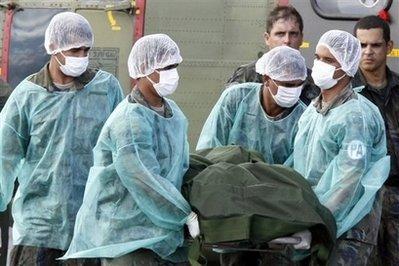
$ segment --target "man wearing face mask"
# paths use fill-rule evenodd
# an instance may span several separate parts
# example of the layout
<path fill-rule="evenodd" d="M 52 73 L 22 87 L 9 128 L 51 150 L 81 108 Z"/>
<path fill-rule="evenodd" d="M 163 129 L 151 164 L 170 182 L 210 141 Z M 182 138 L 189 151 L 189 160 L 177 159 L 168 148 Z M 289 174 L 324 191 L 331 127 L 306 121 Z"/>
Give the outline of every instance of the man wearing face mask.
<path fill-rule="evenodd" d="M 282 164 L 292 152 L 294 138 L 297 131 L 297 122 L 306 107 L 299 99 L 304 82 L 307 74 L 305 61 L 298 51 L 286 46 L 280 46 L 273 49 L 261 57 L 256 64 L 256 71 L 263 76 L 263 84 L 255 83 L 245 83 L 232 86 L 225 90 L 206 121 L 201 133 L 196 150 L 233 144 L 242 146 L 246 148 L 255 150 L 263 154 L 265 161 L 272 164 Z"/>
<path fill-rule="evenodd" d="M 183 61 L 177 44 L 166 34 L 153 34 L 141 38 L 134 45 L 128 59 L 129 75 L 138 82 L 131 93 L 116 109 L 109 118 L 103 128 L 94 151 L 94 166 L 91 168 L 82 205 L 77 216 L 73 240 L 64 259 L 77 258 L 101 258 L 102 265 L 124 266 L 129 265 L 176 265 L 185 264 L 187 256 L 182 248 L 184 238 L 183 233 L 184 225 L 188 225 L 189 233 L 193 238 L 200 234 L 197 216 L 191 209 L 189 204 L 180 193 L 183 177 L 188 168 L 189 158 L 189 148 L 187 140 L 187 120 L 175 102 L 164 97 L 173 93 L 177 87 L 179 78 L 176 66 Z"/>
<path fill-rule="evenodd" d="M 293 7 L 288 5 L 289 6 L 277 6 L 267 15 L 266 30 L 264 34 L 264 41 L 269 50 L 279 46 L 287 46 L 299 50 L 303 40 L 303 21 L 301 16 L 297 10 Z M 227 87 L 239 83 L 252 82 L 263 83 L 263 76 L 257 72 L 255 68 L 256 60 L 255 61 L 238 67 L 227 82 Z M 307 72 L 308 76 L 302 90 L 300 97 L 301 101 L 307 105 L 316 97 L 320 94 L 320 89 L 314 85 L 310 75 L 311 72 L 308 68 Z"/>
<path fill-rule="evenodd" d="M 45 48 L 51 56 L 50 62 L 44 66 L 42 70 L 28 77 L 17 86 L 9 98 L 0 115 L 0 209 L 4 210 L 12 197 L 15 179 L 18 177 L 19 186 L 14 199 L 12 208 L 14 221 L 13 232 L 14 247 L 11 253 L 11 265 L 58 265 L 56 258 L 60 257 L 67 249 L 72 238 L 75 217 L 82 200 L 89 169 L 93 162 L 92 150 L 103 125 L 112 111 L 122 99 L 122 90 L 116 78 L 109 73 L 99 70 L 87 69 L 88 61 L 87 52 L 93 45 L 93 34 L 88 21 L 80 15 L 65 11 L 53 17 L 46 31 L 45 40 Z"/>
<path fill-rule="evenodd" d="M 315 84 L 321 88 L 321 94 L 304 112 L 298 123 L 298 132 L 295 139 L 293 158 L 294 169 L 300 173 L 309 181 L 320 201 L 324 205 L 331 211 L 335 218 L 337 226 L 337 235 L 338 239 L 329 261 L 330 265 L 368 265 L 374 247 L 368 240 L 373 238 L 378 229 L 381 214 L 380 209 L 381 202 L 376 195 L 388 176 L 390 164 L 387 154 L 384 122 L 377 107 L 364 97 L 353 90 L 351 81 L 357 70 L 359 65 L 361 50 L 360 42 L 352 35 L 343 31 L 333 30 L 325 33 L 320 39 L 316 47 L 316 57 L 312 71 L 312 76 Z"/>

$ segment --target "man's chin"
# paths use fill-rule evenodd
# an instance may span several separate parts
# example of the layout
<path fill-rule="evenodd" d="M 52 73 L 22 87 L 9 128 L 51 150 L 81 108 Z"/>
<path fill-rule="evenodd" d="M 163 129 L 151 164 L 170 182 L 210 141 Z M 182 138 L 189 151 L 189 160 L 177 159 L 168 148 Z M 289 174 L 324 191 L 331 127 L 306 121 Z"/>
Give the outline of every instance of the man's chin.
<path fill-rule="evenodd" d="M 363 63 L 360 65 L 360 69 L 364 71 L 370 72 L 374 71 L 378 68 L 375 64 L 367 63 Z"/>

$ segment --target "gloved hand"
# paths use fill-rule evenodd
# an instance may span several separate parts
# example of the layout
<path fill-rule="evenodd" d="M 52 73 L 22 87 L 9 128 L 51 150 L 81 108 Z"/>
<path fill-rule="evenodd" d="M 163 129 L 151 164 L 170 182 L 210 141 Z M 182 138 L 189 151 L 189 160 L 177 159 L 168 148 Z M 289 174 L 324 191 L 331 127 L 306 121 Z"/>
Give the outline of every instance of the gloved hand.
<path fill-rule="evenodd" d="M 196 213 L 192 212 L 191 212 L 188 217 L 186 223 L 187 226 L 191 237 L 193 238 L 197 237 L 200 233 L 198 218 Z"/>
<path fill-rule="evenodd" d="M 312 237 L 311 233 L 309 230 L 306 230 L 299 232 L 292 235 L 292 237 L 300 238 L 300 243 L 297 244 L 293 246 L 295 248 L 293 249 L 305 250 L 310 249 L 311 245 Z"/>

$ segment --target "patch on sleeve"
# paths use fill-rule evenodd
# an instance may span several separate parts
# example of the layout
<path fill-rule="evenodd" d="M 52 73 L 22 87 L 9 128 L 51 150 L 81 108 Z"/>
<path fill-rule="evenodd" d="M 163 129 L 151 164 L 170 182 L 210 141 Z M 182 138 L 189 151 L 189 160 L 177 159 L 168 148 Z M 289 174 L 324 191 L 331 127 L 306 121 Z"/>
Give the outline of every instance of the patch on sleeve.
<path fill-rule="evenodd" d="M 350 159 L 357 160 L 363 158 L 366 154 L 366 148 L 365 144 L 361 141 L 357 140 L 354 140 L 350 142 L 348 146 L 348 155 Z"/>

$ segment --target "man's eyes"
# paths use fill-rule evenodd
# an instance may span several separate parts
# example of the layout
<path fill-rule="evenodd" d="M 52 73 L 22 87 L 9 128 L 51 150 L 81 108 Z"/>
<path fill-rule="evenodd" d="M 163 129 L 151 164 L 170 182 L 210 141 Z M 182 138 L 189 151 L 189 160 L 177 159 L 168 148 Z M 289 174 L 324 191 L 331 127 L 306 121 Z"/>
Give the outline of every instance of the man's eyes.
<path fill-rule="evenodd" d="M 369 45 L 373 48 L 378 48 L 383 46 L 383 44 L 381 43 L 375 43 L 371 44 L 361 43 L 361 48 L 365 48 Z"/>
<path fill-rule="evenodd" d="M 282 37 L 283 37 L 288 33 L 284 32 L 277 32 L 276 31 L 275 36 Z M 289 32 L 289 34 L 291 37 L 295 37 L 299 36 L 299 33 L 297 32 Z"/>

